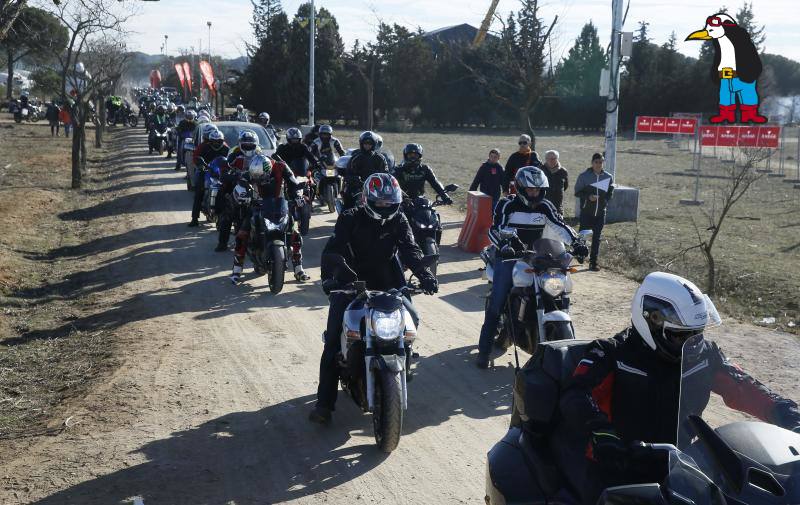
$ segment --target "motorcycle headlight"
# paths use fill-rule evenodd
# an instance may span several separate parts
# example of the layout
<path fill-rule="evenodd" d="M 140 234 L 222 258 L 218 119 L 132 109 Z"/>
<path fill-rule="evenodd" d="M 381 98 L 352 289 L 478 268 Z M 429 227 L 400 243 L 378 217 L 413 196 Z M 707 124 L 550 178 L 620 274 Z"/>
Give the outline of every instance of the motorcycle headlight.
<path fill-rule="evenodd" d="M 540 276 L 540 287 L 548 294 L 553 297 L 556 297 L 564 292 L 566 284 L 566 275 L 559 271 L 554 271 L 552 270 Z"/>
<path fill-rule="evenodd" d="M 390 313 L 378 311 L 373 311 L 371 318 L 372 326 L 374 334 L 379 338 L 383 340 L 393 340 L 403 335 L 405 326 L 401 311 L 398 310 Z"/>
<path fill-rule="evenodd" d="M 336 169 L 326 169 L 325 172 L 326 176 L 329 177 L 336 177 L 337 173 Z"/>

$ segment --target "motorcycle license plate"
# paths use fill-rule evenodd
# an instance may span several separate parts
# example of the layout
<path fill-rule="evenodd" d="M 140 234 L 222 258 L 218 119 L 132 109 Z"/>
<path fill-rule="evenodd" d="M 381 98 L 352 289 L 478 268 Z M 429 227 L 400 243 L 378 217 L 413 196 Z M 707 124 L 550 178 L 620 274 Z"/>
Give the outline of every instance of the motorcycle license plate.
<path fill-rule="evenodd" d="M 334 169 L 326 169 L 325 173 L 327 177 L 335 177 L 336 175 L 336 170 Z"/>

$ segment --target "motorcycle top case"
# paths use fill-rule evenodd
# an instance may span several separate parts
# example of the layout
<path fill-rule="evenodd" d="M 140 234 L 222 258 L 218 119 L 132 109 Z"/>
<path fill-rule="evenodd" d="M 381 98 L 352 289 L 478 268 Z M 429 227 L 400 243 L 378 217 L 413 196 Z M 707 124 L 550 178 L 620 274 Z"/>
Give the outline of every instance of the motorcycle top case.
<path fill-rule="evenodd" d="M 535 353 L 516 375 L 513 390 L 514 399 L 511 426 L 520 426 L 524 423 L 531 432 L 545 433 L 550 432 L 559 419 L 558 411 L 560 393 L 587 349 L 591 341 L 571 340 L 563 340 L 539 344 Z"/>

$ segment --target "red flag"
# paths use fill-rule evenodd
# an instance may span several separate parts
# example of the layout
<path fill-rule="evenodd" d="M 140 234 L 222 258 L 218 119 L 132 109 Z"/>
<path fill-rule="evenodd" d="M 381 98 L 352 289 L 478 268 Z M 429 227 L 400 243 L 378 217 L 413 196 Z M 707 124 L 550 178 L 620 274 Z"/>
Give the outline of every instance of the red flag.
<path fill-rule="evenodd" d="M 188 91 L 191 92 L 193 87 L 192 84 L 192 73 L 191 68 L 188 62 L 184 61 L 182 65 L 183 67 L 184 74 L 187 85 Z"/>
<path fill-rule="evenodd" d="M 200 69 L 202 77 L 208 89 L 216 91 L 216 85 L 212 66 L 208 61 L 202 60 L 200 63 Z"/>
<path fill-rule="evenodd" d="M 174 66 L 176 72 L 179 79 L 179 81 L 183 90 L 186 91 L 186 81 L 184 71 L 182 66 L 180 63 L 176 63 Z"/>
<path fill-rule="evenodd" d="M 150 71 L 150 83 L 152 88 L 160 88 L 161 86 L 161 75 L 159 70 L 155 69 Z"/>

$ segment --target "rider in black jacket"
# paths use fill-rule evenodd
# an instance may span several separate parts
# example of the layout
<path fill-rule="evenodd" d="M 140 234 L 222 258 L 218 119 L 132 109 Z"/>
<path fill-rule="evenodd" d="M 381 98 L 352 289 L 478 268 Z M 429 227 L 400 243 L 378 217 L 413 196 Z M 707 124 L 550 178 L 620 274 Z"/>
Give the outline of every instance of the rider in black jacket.
<path fill-rule="evenodd" d="M 399 186 L 394 178 L 387 174 L 374 174 L 365 182 L 362 195 L 364 206 L 346 210 L 338 217 L 333 234 L 324 248 L 322 259 L 322 271 L 323 287 L 329 295 L 330 303 L 324 348 L 320 364 L 320 378 L 316 406 L 310 416 L 310 421 L 322 423 L 329 422 L 336 402 L 338 376 L 336 356 L 340 351 L 340 341 L 343 315 L 352 299 L 351 295 L 331 291 L 339 288 L 339 283 L 353 281 L 344 277 L 343 272 L 331 267 L 329 259 L 332 255 L 342 256 L 348 265 L 358 276 L 358 280 L 366 282 L 367 289 L 383 291 L 404 286 L 405 281 L 399 259 L 419 278 L 421 288 L 430 295 L 438 290 L 436 278 L 422 262 L 422 252 L 414 240 L 410 225 L 399 209 L 402 198 Z M 419 319 L 410 298 L 403 301 L 416 324 Z"/>
<path fill-rule="evenodd" d="M 283 161 L 292 168 L 295 176 L 300 177 L 305 177 L 306 173 L 299 173 L 297 161 L 304 160 L 308 161 L 309 166 L 313 166 L 317 161 L 308 146 L 302 142 L 302 135 L 299 129 L 295 128 L 289 128 L 286 133 L 287 142 L 280 145 L 272 157 Z"/>
<path fill-rule="evenodd" d="M 421 159 L 423 155 L 423 149 L 421 145 L 412 143 L 405 146 L 403 151 L 404 163 L 396 168 L 394 174 L 402 190 L 411 198 L 415 198 L 424 196 L 425 190 L 425 184 L 427 181 L 446 204 L 451 204 L 452 200 L 445 191 L 443 186 L 436 177 L 433 171 L 427 164 L 421 163 Z"/>
<path fill-rule="evenodd" d="M 358 191 L 369 176 L 376 173 L 388 173 L 389 169 L 385 157 L 380 154 L 376 149 L 377 145 L 376 135 L 370 131 L 364 131 L 359 138 L 359 149 L 355 151 L 349 161 L 345 174 L 345 188 L 343 191 L 343 203 L 345 208 L 349 208 L 355 205 L 353 198 L 353 194 Z"/>
<path fill-rule="evenodd" d="M 632 306 L 632 327 L 608 339 L 595 340 L 579 363 L 561 398 L 561 411 L 566 423 L 578 433 L 583 433 L 588 438 L 587 457 L 589 461 L 585 503 L 595 503 L 602 490 L 611 486 L 651 481 L 651 472 L 633 468 L 628 464 L 629 447 L 633 441 L 676 444 L 679 399 L 681 387 L 693 391 L 691 405 L 680 405 L 683 412 L 702 413 L 712 391 L 720 395 L 728 406 L 788 429 L 800 430 L 800 411 L 793 401 L 780 397 L 727 359 L 715 342 L 698 338 L 708 326 L 719 324 L 719 317 L 711 300 L 689 281 L 671 274 L 656 272 L 648 275 L 636 293 Z M 689 349 L 682 350 L 683 343 L 692 336 L 697 343 Z"/>

